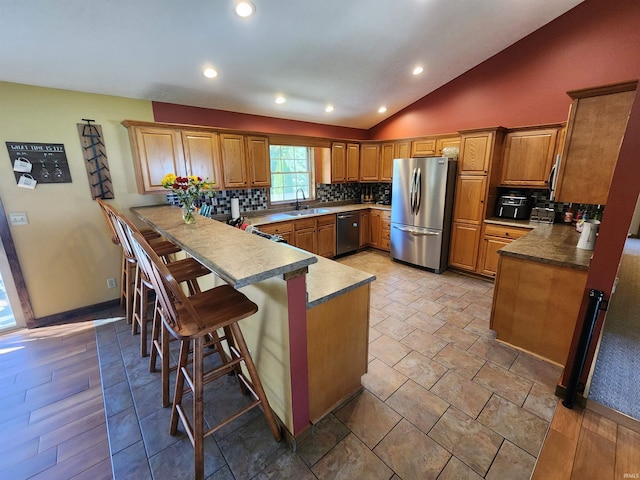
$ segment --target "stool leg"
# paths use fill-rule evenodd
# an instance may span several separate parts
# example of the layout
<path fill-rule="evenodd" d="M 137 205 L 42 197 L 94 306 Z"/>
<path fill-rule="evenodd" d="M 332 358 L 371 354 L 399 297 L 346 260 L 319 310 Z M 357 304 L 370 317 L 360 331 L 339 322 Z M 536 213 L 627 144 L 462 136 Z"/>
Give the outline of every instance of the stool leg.
<path fill-rule="evenodd" d="M 121 291 L 120 298 L 120 307 L 123 308 L 125 307 L 126 297 L 126 280 L 127 282 L 126 274 L 127 264 L 124 253 L 123 251 L 121 258 L 121 280 L 120 287 Z"/>
<path fill-rule="evenodd" d="M 177 428 L 179 419 L 178 409 L 182 407 L 182 401 L 184 390 L 184 384 L 185 380 L 183 368 L 186 369 L 188 364 L 188 359 L 190 343 L 189 341 L 181 341 L 179 358 L 177 367 L 177 371 L 174 398 L 171 417 L 170 428 L 170 434 L 174 436 L 177 432 Z"/>
<path fill-rule="evenodd" d="M 135 264 L 127 260 L 127 268 L 125 293 L 126 297 L 126 308 L 125 306 L 126 314 L 126 320 L 128 324 L 132 323 L 133 303 L 133 298 L 135 277 L 134 268 L 137 268 Z"/>
<path fill-rule="evenodd" d="M 193 368 L 192 380 L 193 384 L 193 431 L 194 449 L 194 479 L 204 479 L 204 410 L 203 406 L 204 384 L 204 341 L 203 337 L 198 337 L 194 339 Z"/>
<path fill-rule="evenodd" d="M 170 383 L 170 334 L 163 320 L 162 319 L 161 334 L 161 366 L 162 388 L 162 401 L 163 407 L 168 407 L 170 403 L 170 395 L 169 397 Z M 180 370 L 180 363 L 183 353 L 181 344 L 180 355 L 180 359 L 178 363 L 178 373 Z M 186 355 L 188 358 L 189 346 L 187 341 Z M 187 363 L 187 359 L 185 359 L 185 367 Z M 177 377 L 176 379 L 176 385 L 177 383 Z"/>
<path fill-rule="evenodd" d="M 281 433 L 274 415 L 270 407 L 256 368 L 254 364 L 243 336 L 237 322 L 233 322 L 230 326 L 232 332 L 241 354 L 244 357 L 245 365 L 247 369 L 255 391 L 262 404 L 264 413 L 268 424 L 276 441 L 281 441 Z"/>
<path fill-rule="evenodd" d="M 140 268 L 136 265 L 134 281 L 133 290 L 132 313 L 131 331 L 132 335 L 137 335 L 139 328 L 138 330 L 140 319 L 140 313 L 139 313 L 141 302 L 142 287 L 140 273 L 141 275 Z"/>
<path fill-rule="evenodd" d="M 158 301 L 156 296 L 154 303 L 154 311 L 152 327 L 152 335 L 151 344 L 152 346 L 150 354 L 149 367 L 149 372 L 154 373 L 156 370 L 156 366 L 158 351 L 161 347 L 160 340 L 160 326 L 161 320 L 158 313 Z"/>

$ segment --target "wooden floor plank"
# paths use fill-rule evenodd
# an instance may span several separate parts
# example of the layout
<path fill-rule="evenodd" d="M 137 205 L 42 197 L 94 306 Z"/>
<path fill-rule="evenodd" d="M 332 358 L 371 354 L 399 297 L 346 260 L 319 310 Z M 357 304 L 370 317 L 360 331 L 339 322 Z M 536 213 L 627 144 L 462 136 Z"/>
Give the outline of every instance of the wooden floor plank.
<path fill-rule="evenodd" d="M 597 479 L 600 480 L 613 480 L 614 476 L 616 447 L 615 443 L 584 427 L 580 433 L 571 480 Z"/>
<path fill-rule="evenodd" d="M 583 420 L 583 428 L 586 428 L 615 443 L 617 435 L 617 423 L 590 410 L 585 410 Z"/>
<path fill-rule="evenodd" d="M 101 442 L 92 446 L 85 450 L 60 462 L 37 475 L 33 476 L 31 480 L 37 480 L 66 479 L 81 472 L 110 458 L 108 439 Z"/>
<path fill-rule="evenodd" d="M 629 429 L 619 424 L 617 437 L 616 454 L 615 479 L 621 479 L 628 478 L 635 479 L 640 478 L 640 434 Z"/>
<path fill-rule="evenodd" d="M 577 442 L 580 432 L 581 424 L 582 422 L 583 410 L 579 408 L 568 409 L 559 402 L 558 403 L 550 428 Z"/>
<path fill-rule="evenodd" d="M 106 433 L 106 417 L 104 413 L 104 409 L 99 407 L 98 403 L 92 404 L 88 401 L 83 408 L 74 409 L 73 415 L 67 415 L 55 419 L 55 422 L 48 423 L 45 428 L 40 428 L 41 451 L 45 449 L 50 445 L 56 445 L 71 438 L 76 435 L 83 433 L 91 429 L 100 424 L 104 423 Z M 41 421 L 38 425 L 46 423 Z"/>
<path fill-rule="evenodd" d="M 58 446 L 58 462 L 64 461 L 82 452 L 87 449 L 104 441 L 104 427 L 101 425 L 98 426 L 79 434 L 77 434 L 65 441 L 61 442 Z"/>
<path fill-rule="evenodd" d="M 577 439 L 570 438 L 555 430 L 550 429 L 536 464 L 531 480 L 570 480 L 577 447 Z"/>
<path fill-rule="evenodd" d="M 110 459 L 107 459 L 86 470 L 71 478 L 70 480 L 113 480 L 112 465 Z"/>

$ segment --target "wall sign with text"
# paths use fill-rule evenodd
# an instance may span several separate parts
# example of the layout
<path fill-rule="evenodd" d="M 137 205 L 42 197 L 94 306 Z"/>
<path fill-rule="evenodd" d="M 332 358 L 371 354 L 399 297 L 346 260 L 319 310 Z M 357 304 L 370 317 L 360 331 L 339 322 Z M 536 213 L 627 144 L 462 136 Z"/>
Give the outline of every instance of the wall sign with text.
<path fill-rule="evenodd" d="M 65 151 L 63 144 L 34 143 L 20 142 L 6 142 L 9 155 L 14 171 L 16 182 L 20 182 L 21 176 L 26 175 L 31 177 L 40 184 L 51 183 L 71 183 L 72 181 Z"/>

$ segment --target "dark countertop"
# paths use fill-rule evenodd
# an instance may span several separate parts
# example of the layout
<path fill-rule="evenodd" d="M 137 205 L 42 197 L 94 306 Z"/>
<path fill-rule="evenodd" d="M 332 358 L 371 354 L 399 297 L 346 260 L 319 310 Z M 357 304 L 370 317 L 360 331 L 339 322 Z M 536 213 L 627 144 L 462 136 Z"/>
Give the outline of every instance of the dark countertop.
<path fill-rule="evenodd" d="M 594 251 L 590 250 L 577 249 L 577 245 L 580 235 L 572 226 L 559 223 L 550 224 L 534 222 L 528 220 L 518 221 L 491 218 L 485 221 L 490 223 L 531 228 L 530 232 L 500 249 L 498 253 L 504 255 L 544 263 L 587 271 Z"/>

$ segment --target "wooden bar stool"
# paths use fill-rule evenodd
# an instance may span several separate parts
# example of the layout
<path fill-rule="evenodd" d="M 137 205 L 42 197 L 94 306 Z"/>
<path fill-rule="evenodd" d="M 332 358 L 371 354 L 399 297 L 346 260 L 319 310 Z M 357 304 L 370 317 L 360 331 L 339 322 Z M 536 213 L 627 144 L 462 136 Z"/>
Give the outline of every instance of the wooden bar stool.
<path fill-rule="evenodd" d="M 145 269 L 155 289 L 163 322 L 171 334 L 180 341 L 180 351 L 170 429 L 172 435 L 176 435 L 180 419 L 194 448 L 194 479 L 204 479 L 204 442 L 205 438 L 252 408 L 260 405 L 275 440 L 280 441 L 281 433 L 238 324 L 239 320 L 253 315 L 259 308 L 240 292 L 227 284 L 187 297 L 167 267 L 138 233 L 134 233 L 134 245 L 141 267 Z M 204 424 L 204 385 L 232 372 L 237 376 L 241 391 L 251 393 L 255 401 L 206 431 Z M 218 345 L 225 340 L 231 358 L 214 369 L 204 372 L 205 347 L 213 333 Z M 188 391 L 192 392 L 193 398 L 192 417 L 190 418 L 182 404 L 183 396 Z M 192 370 L 188 371 L 190 348 L 193 352 Z M 246 366 L 248 378 L 240 367 L 241 362 Z M 221 329 L 225 335 L 218 338 L 216 332 Z M 185 390 L 185 381 L 190 389 Z"/>
<path fill-rule="evenodd" d="M 132 243 L 133 232 L 140 233 L 136 226 L 128 219 L 118 213 L 115 218 L 118 234 L 122 239 L 123 247 L 126 252 L 132 254 L 136 260 L 137 267 L 135 271 L 132 325 L 132 334 L 140 333 L 140 350 L 142 358 L 147 356 L 147 331 L 149 303 L 155 304 L 155 293 L 152 285 L 144 270 L 140 268 Z M 168 268 L 179 283 L 186 282 L 190 295 L 201 291 L 196 278 L 211 274 L 210 270 L 191 257 L 167 263 Z M 168 405 L 168 378 L 166 390 L 167 390 L 165 407 Z M 153 308 L 153 319 L 158 318 Z M 157 342 L 157 337 L 153 337 L 153 342 Z M 153 297 L 152 302 L 148 300 Z"/>

